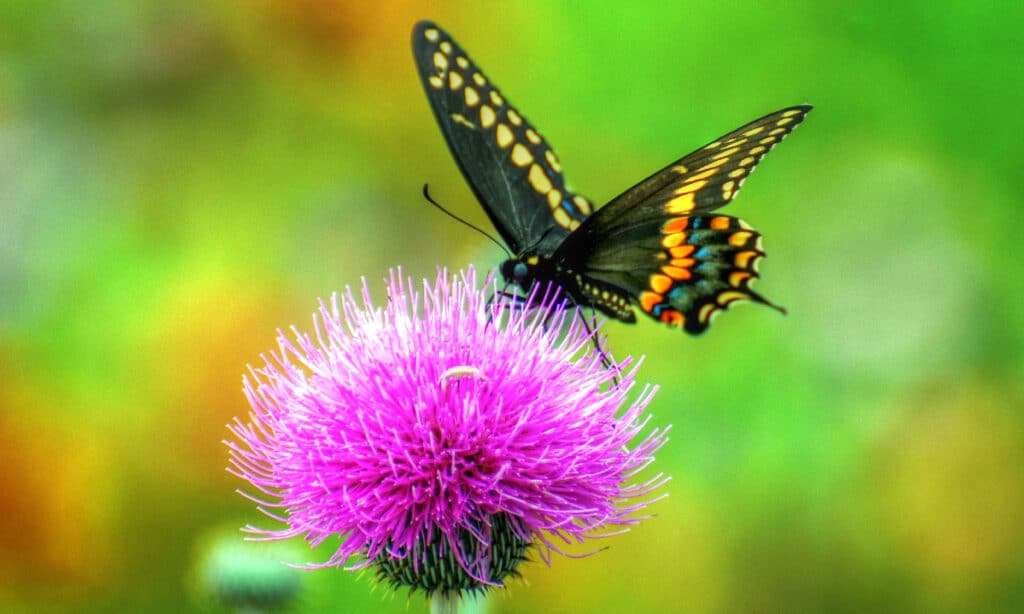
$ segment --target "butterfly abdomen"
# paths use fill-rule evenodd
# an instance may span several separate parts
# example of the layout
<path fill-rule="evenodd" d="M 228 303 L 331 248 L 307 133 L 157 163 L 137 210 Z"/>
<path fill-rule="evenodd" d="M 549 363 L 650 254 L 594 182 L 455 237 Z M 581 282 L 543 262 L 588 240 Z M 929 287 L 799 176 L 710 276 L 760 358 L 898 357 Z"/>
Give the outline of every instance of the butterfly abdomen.
<path fill-rule="evenodd" d="M 549 285 L 557 288 L 572 306 L 596 309 L 608 316 L 632 324 L 636 319 L 630 294 L 617 286 L 580 273 L 545 256 L 531 255 L 509 260 L 502 264 L 501 271 L 507 282 L 517 285 L 526 292 L 533 290 L 535 285 L 540 285 L 541 292 Z"/>

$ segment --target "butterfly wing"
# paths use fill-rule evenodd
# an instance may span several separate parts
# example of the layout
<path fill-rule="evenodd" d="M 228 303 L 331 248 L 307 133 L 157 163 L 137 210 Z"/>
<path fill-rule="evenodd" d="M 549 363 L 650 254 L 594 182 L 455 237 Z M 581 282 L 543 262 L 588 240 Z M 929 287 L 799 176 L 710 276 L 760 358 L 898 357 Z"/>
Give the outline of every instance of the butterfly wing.
<path fill-rule="evenodd" d="M 764 255 L 760 235 L 743 221 L 729 216 L 708 214 L 735 199 L 742 183 L 766 153 L 795 128 L 811 109 L 810 105 L 783 109 L 750 123 L 667 166 L 619 196 L 591 216 L 558 247 L 552 258 L 566 269 L 584 275 L 593 285 L 609 291 L 610 300 L 620 305 L 624 297 L 636 302 L 645 313 L 672 326 L 682 326 L 688 333 L 698 334 L 706 330 L 715 315 L 737 301 L 755 301 L 780 309 L 753 290 L 750 284 L 759 277 L 756 264 Z"/>
<path fill-rule="evenodd" d="M 418 71 L 432 109 L 455 161 L 494 225 L 514 253 L 519 254 L 528 248 L 548 254 L 593 211 L 588 199 L 567 189 L 557 157 L 541 134 L 504 97 L 448 33 L 432 22 L 421 21 L 414 28 L 412 45 Z"/>

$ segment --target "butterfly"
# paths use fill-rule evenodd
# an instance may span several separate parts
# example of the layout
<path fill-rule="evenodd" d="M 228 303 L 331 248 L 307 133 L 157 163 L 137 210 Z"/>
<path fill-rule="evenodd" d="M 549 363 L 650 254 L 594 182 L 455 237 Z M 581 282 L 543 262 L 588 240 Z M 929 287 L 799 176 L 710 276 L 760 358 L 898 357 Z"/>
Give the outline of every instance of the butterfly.
<path fill-rule="evenodd" d="M 596 210 L 591 201 L 567 187 L 558 158 L 542 135 L 501 93 L 449 34 L 433 22 L 421 21 L 414 27 L 412 45 L 418 71 L 432 109 L 453 157 L 482 207 L 514 255 L 499 268 L 506 282 L 527 291 L 536 283 L 557 285 L 576 306 L 591 308 L 623 322 L 636 322 L 636 307 L 654 319 L 692 334 L 704 333 L 715 316 L 740 300 L 760 303 L 786 313 L 751 288 L 758 276 L 758 262 L 765 256 L 761 235 L 743 220 L 713 212 L 734 199 L 744 181 L 761 159 L 802 121 L 812 106 L 802 105 L 785 108 L 744 125 L 658 171 Z"/>

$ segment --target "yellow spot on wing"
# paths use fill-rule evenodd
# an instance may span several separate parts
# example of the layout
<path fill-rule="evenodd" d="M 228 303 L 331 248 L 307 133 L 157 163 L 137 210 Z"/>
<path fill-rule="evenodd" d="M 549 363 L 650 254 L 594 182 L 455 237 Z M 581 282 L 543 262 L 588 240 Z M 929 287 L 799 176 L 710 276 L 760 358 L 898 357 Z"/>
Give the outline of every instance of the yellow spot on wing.
<path fill-rule="evenodd" d="M 553 187 L 551 181 L 543 170 L 541 166 L 537 164 L 533 164 L 528 175 L 528 180 L 535 191 L 541 194 L 547 194 Z"/>
<path fill-rule="evenodd" d="M 470 63 L 467 58 L 463 56 L 459 56 L 456 60 L 457 65 L 462 69 L 466 69 L 469 67 Z"/>
<path fill-rule="evenodd" d="M 706 186 L 708 182 L 705 180 L 699 180 L 686 183 L 674 192 L 677 195 L 687 194 L 699 191 Z"/>
<path fill-rule="evenodd" d="M 738 231 L 729 236 L 728 243 L 735 247 L 741 247 L 745 245 L 753 235 L 754 233 L 750 231 Z"/>
<path fill-rule="evenodd" d="M 729 276 L 729 284 L 733 287 L 739 287 L 745 282 L 753 276 L 750 273 L 745 271 L 732 271 Z"/>
<path fill-rule="evenodd" d="M 728 178 L 737 179 L 743 176 L 747 173 L 747 170 L 743 168 L 737 168 L 732 171 L 728 174 Z"/>
<path fill-rule="evenodd" d="M 433 56 L 433 60 L 435 67 L 442 71 L 447 70 L 448 66 L 448 59 L 443 53 L 439 52 L 435 52 Z"/>
<path fill-rule="evenodd" d="M 560 191 L 556 189 L 553 189 L 547 193 L 547 197 L 550 208 L 555 208 L 560 206 L 562 199 L 562 195 Z"/>
<path fill-rule="evenodd" d="M 470 128 L 477 128 L 462 115 L 457 113 L 449 115 L 454 122 Z"/>
<path fill-rule="evenodd" d="M 532 128 L 528 128 L 525 132 L 527 139 L 533 144 L 540 144 L 542 140 L 538 133 Z"/>
<path fill-rule="evenodd" d="M 684 214 L 692 211 L 695 205 L 693 193 L 687 193 L 675 197 L 665 203 L 665 211 L 670 214 Z"/>
<path fill-rule="evenodd" d="M 449 72 L 449 86 L 451 90 L 455 90 L 460 88 L 463 84 L 464 80 L 461 74 L 453 71 L 454 72 Z"/>
<path fill-rule="evenodd" d="M 448 41 L 444 41 L 440 43 L 440 49 L 446 54 L 450 54 L 452 50 L 452 44 Z"/>
<path fill-rule="evenodd" d="M 491 90 L 490 95 L 491 101 L 496 107 L 500 107 L 504 104 L 504 100 L 500 94 L 495 90 Z"/>
<path fill-rule="evenodd" d="M 706 179 L 714 175 L 718 172 L 717 168 L 711 168 L 710 170 L 706 170 L 702 172 L 696 173 L 686 179 L 687 184 L 699 181 L 700 180 Z M 729 161 L 726 159 L 721 160 L 723 163 Z"/>
<path fill-rule="evenodd" d="M 714 169 L 727 163 L 729 158 L 721 158 L 704 166 L 697 170 L 697 172 L 706 171 L 704 170 Z"/>
<path fill-rule="evenodd" d="M 735 264 L 738 268 L 745 269 L 751 268 L 751 263 L 756 263 L 756 259 L 760 256 L 757 251 L 743 250 L 745 251 L 740 251 L 735 254 L 734 259 Z"/>
<path fill-rule="evenodd" d="M 575 231 L 580 225 L 580 221 L 575 219 L 572 219 L 567 228 L 571 231 Z"/>
<path fill-rule="evenodd" d="M 794 110 L 787 111 L 783 113 L 783 117 L 792 117 L 794 116 L 799 115 L 804 112 L 803 111 L 798 109 L 794 109 Z"/>
<path fill-rule="evenodd" d="M 428 80 L 431 86 L 436 89 L 440 89 L 443 87 L 444 83 L 443 79 L 439 76 L 435 75 L 431 75 Z"/>
<path fill-rule="evenodd" d="M 739 164 L 741 166 L 748 166 L 752 164 L 756 161 L 756 158 L 752 156 L 748 156 L 740 161 Z"/>
<path fill-rule="evenodd" d="M 487 80 L 481 73 L 477 72 L 473 74 L 473 80 L 479 87 L 483 87 L 487 85 Z"/>
<path fill-rule="evenodd" d="M 785 125 L 794 121 L 792 117 L 784 117 L 780 119 L 776 122 L 776 126 L 781 126 Z"/>
<path fill-rule="evenodd" d="M 751 155 L 757 155 L 762 153 L 766 151 L 766 147 L 762 146 L 757 146 L 753 148 L 748 152 Z"/>
<path fill-rule="evenodd" d="M 783 128 L 775 128 L 768 133 L 771 135 L 776 135 L 783 134 L 787 131 Z"/>
<path fill-rule="evenodd" d="M 558 208 L 553 210 L 552 214 L 556 222 L 561 226 L 568 229 L 571 224 L 572 220 L 566 210 L 561 208 Z"/>
<path fill-rule="evenodd" d="M 516 126 L 520 126 L 523 122 L 522 118 L 515 110 L 510 108 L 507 112 L 508 119 L 512 125 Z"/>
<path fill-rule="evenodd" d="M 581 196 L 577 195 L 572 199 L 574 203 L 580 212 L 584 215 L 589 215 L 593 209 L 591 203 Z"/>
<path fill-rule="evenodd" d="M 717 306 L 712 303 L 707 303 L 701 307 L 698 316 L 699 321 L 704 324 L 707 324 L 712 313 L 717 310 Z"/>
<path fill-rule="evenodd" d="M 717 159 L 731 156 L 732 155 L 739 151 L 739 147 L 732 147 L 721 152 L 715 155 L 712 159 Z"/>
<path fill-rule="evenodd" d="M 671 168 L 671 170 L 679 174 L 685 174 L 689 171 L 685 165 L 677 165 Z"/>
<path fill-rule="evenodd" d="M 439 37 L 439 30 L 431 28 L 424 31 L 424 35 L 427 40 L 431 42 L 436 42 Z"/>
<path fill-rule="evenodd" d="M 467 105 L 472 107 L 479 103 L 480 99 L 479 95 L 475 89 L 470 86 L 466 86 L 464 93 L 465 101 Z"/>
<path fill-rule="evenodd" d="M 512 143 L 514 139 L 514 136 L 510 128 L 506 124 L 498 123 L 496 130 L 496 140 L 498 145 L 502 148 L 506 147 Z"/>
<path fill-rule="evenodd" d="M 552 150 L 548 149 L 545 153 L 545 158 L 550 166 L 556 173 L 560 173 L 562 170 L 559 163 L 557 157 Z"/>
<path fill-rule="evenodd" d="M 514 164 L 518 166 L 525 166 L 533 162 L 533 156 L 527 148 L 522 143 L 517 143 L 512 147 L 511 158 Z"/>
<path fill-rule="evenodd" d="M 749 295 L 742 292 L 731 290 L 720 292 L 716 298 L 716 299 L 719 304 L 725 306 L 732 302 L 740 300 L 749 300 Z"/>
<path fill-rule="evenodd" d="M 481 125 L 485 128 L 490 128 L 494 124 L 496 117 L 494 110 L 489 105 L 483 104 L 480 109 L 480 115 Z"/>
<path fill-rule="evenodd" d="M 751 137 L 756 135 L 764 131 L 764 126 L 758 126 L 746 132 L 744 132 L 742 136 L 747 137 Z"/>
<path fill-rule="evenodd" d="M 764 145 L 768 145 L 774 143 L 777 139 L 774 137 L 770 136 L 765 138 L 764 138 L 759 141 L 759 144 Z"/>

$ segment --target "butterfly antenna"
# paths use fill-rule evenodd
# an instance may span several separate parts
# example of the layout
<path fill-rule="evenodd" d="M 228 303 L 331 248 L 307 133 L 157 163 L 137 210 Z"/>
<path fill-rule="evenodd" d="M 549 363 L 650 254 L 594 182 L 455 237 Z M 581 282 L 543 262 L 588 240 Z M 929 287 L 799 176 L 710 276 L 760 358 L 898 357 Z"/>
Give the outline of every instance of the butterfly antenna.
<path fill-rule="evenodd" d="M 455 220 L 476 231 L 490 240 L 501 248 L 508 258 L 512 259 L 512 255 L 505 246 L 492 236 L 477 226 L 457 216 L 438 203 L 430 196 L 428 184 L 424 184 L 423 189 L 423 194 L 426 200 L 441 211 Z"/>

